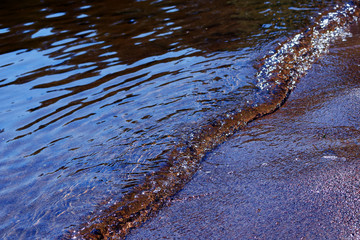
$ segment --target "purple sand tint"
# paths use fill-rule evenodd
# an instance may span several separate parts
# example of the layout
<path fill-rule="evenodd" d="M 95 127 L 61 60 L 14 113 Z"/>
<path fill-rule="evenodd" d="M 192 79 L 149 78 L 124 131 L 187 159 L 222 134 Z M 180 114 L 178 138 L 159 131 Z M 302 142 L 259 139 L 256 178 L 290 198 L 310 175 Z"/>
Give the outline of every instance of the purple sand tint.
<path fill-rule="evenodd" d="M 331 48 L 328 54 L 312 67 L 306 77 L 302 78 L 283 107 L 277 112 L 251 124 L 208 155 L 190 183 L 168 202 L 168 206 L 162 209 L 156 217 L 146 223 L 140 228 L 133 230 L 127 239 L 238 239 L 356 239 L 360 237 L 358 216 L 360 209 L 360 170 L 359 159 L 360 127 L 359 123 L 360 103 L 360 27 L 359 23 L 352 26 L 352 36 L 343 42 L 339 41 Z"/>
<path fill-rule="evenodd" d="M 260 97 L 265 97 L 267 101 L 254 103 L 242 109 L 236 108 L 212 119 L 198 129 L 191 132 L 187 141 L 178 143 L 168 155 L 168 164 L 154 173 L 147 175 L 145 181 L 123 197 L 121 201 L 113 205 L 98 215 L 94 214 L 90 222 L 85 224 L 72 234 L 75 237 L 88 239 L 119 238 L 126 236 L 130 229 L 139 226 L 160 208 L 170 197 L 183 188 L 197 170 L 201 160 L 206 154 L 224 141 L 235 132 L 244 127 L 247 123 L 274 112 L 283 105 L 289 94 L 299 80 L 319 57 L 328 51 L 329 44 L 336 39 L 344 39 L 349 36 L 348 28 L 350 23 L 356 22 L 360 13 L 357 5 L 353 3 L 348 3 L 324 13 L 317 18 L 312 26 L 281 44 L 272 55 L 266 56 L 263 60 L 257 75 L 259 90 L 261 88 Z"/>
<path fill-rule="evenodd" d="M 173 146 L 187 138 L 192 130 L 211 117 L 220 115 L 235 106 L 256 102 L 252 95 L 257 91 L 254 64 L 278 42 L 309 23 L 312 16 L 329 3 L 325 2 L 318 6 L 316 2 L 302 1 L 296 3 L 269 1 L 265 3 L 236 1 L 226 4 L 222 1 L 196 1 L 185 3 L 181 1 L 156 2 L 144 1 L 117 1 L 109 0 L 91 4 L 71 1 L 47 2 L 21 0 L 16 2 L 0 2 L 0 26 L 3 31 L 0 35 L 0 157 L 0 239 L 54 238 L 86 221 L 88 216 L 113 205 L 142 181 L 145 175 L 154 172 L 166 164 L 166 155 Z M 80 14 L 87 14 L 86 18 L 79 19 Z M 296 7 L 297 11 L 289 11 L 289 7 Z M 156 31 L 150 35 L 144 34 Z M 310 8 L 314 11 L 303 10 Z"/>

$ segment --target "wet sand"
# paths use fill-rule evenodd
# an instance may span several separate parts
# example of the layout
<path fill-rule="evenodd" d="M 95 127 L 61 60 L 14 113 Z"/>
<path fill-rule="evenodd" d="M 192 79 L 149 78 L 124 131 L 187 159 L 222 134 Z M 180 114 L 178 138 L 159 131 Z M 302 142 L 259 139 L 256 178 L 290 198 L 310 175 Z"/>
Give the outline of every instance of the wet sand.
<path fill-rule="evenodd" d="M 360 129 L 359 121 L 360 113 L 360 44 L 359 24 L 352 27 L 353 36 L 344 42 L 337 42 L 330 50 L 329 54 L 318 61 L 299 83 L 282 108 L 276 112 L 252 123 L 240 132 L 206 156 L 194 178 L 184 189 L 173 197 L 163 209 L 141 227 L 132 231 L 126 239 L 360 239 L 360 159 L 359 155 Z"/>

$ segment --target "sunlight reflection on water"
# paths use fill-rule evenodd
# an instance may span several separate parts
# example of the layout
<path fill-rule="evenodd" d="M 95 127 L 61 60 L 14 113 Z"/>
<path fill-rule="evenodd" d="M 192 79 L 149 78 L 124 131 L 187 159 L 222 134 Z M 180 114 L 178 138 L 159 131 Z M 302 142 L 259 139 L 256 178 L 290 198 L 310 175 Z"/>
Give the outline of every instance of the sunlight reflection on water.
<path fill-rule="evenodd" d="M 109 0 L 99 3 L 65 1 L 60 2 L 23 0 L 16 3 L 0 2 L 0 101 L 0 135 L 1 143 L 0 176 L 1 231 L 7 237 L 26 238 L 30 236 L 56 236 L 67 227 L 78 222 L 92 211 L 96 205 L 107 198 L 114 202 L 143 179 L 144 175 L 157 169 L 164 164 L 166 153 L 187 134 L 186 129 L 213 115 L 252 99 L 256 59 L 283 37 L 309 22 L 309 18 L 320 6 L 310 1 L 299 1 L 295 7 L 291 0 L 278 5 L 275 1 L 262 2 L 254 1 L 213 1 L 211 5 L 206 1 L 185 2 L 181 1 L 130 1 L 120 2 Z"/>

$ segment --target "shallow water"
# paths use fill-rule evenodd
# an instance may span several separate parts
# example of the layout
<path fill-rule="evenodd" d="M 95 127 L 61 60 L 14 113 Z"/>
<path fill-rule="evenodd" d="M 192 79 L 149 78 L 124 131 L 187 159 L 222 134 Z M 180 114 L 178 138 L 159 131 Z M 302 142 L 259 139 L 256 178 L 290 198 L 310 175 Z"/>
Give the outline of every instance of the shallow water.
<path fill-rule="evenodd" d="M 333 1 L 266 1 L 193 1 L 185 3 L 181 1 L 96 1 L 26 1 L 4 1 L 0 2 L 0 177 L 0 220 L 0 239 L 25 239 L 31 237 L 55 237 L 85 221 L 86 217 L 101 207 L 111 206 L 142 181 L 146 175 L 167 164 L 167 155 L 178 142 L 186 141 L 190 133 L 208 119 L 249 103 L 257 104 L 258 81 L 255 77 L 257 60 L 287 37 L 310 23 L 320 10 L 334 5 Z"/>
<path fill-rule="evenodd" d="M 351 29 L 352 36 L 343 41 L 336 41 L 331 47 L 328 54 L 319 60 L 298 84 L 284 105 L 276 112 L 250 124 L 206 156 L 194 178 L 177 194 L 167 204 L 155 217 L 130 233 L 126 239 L 299 239 L 360 239 L 358 215 L 360 211 L 360 171 L 359 152 L 360 130 L 359 120 L 360 105 L 360 23 L 353 25 Z"/>

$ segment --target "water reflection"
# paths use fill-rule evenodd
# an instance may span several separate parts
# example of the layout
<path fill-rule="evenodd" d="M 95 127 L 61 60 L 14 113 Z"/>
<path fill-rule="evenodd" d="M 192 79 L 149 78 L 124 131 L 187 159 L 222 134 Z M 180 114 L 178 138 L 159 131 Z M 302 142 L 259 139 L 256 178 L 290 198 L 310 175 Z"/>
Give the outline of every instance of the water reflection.
<path fill-rule="evenodd" d="M 111 196 L 110 204 L 139 182 L 146 173 L 156 170 L 166 161 L 165 155 L 184 133 L 185 127 L 202 121 L 206 116 L 222 112 L 230 105 L 237 105 L 251 99 L 251 86 L 254 82 L 254 59 L 267 50 L 261 49 L 269 41 L 285 35 L 309 21 L 308 16 L 315 12 L 320 4 L 316 1 L 267 1 L 187 1 L 96 1 L 39 1 L 21 0 L 16 2 L 4 1 L 0 2 L 0 135 L 1 143 L 0 175 L 1 231 L 4 237 L 27 238 L 31 236 L 55 236 L 65 228 L 76 223 L 94 209 L 94 205 Z"/>

